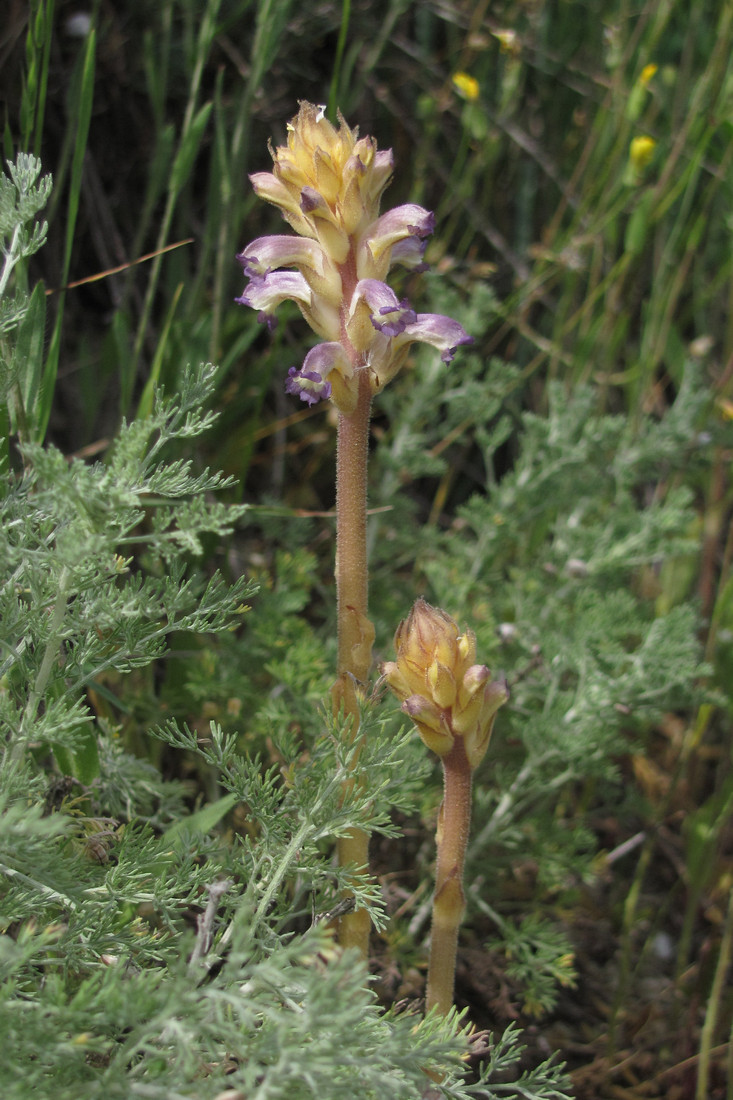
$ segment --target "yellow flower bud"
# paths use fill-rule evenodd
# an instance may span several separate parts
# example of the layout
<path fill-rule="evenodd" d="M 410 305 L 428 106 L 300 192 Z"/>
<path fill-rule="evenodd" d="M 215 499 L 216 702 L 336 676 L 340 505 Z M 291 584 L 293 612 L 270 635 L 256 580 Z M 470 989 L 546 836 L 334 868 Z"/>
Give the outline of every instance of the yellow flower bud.
<path fill-rule="evenodd" d="M 460 655 L 463 661 L 473 664 L 476 659 L 476 641 L 474 633 L 469 630 L 459 637 L 458 642 L 458 647 Z"/>
<path fill-rule="evenodd" d="M 457 701 L 459 708 L 463 708 L 471 701 L 475 699 L 480 691 L 490 679 L 491 674 L 489 669 L 485 666 L 479 665 L 472 665 L 465 673 L 459 686 L 458 697 Z"/>
<path fill-rule="evenodd" d="M 413 720 L 425 744 L 443 758 L 452 750 L 456 736 L 463 738 L 467 757 L 471 768 L 475 768 L 486 752 L 496 711 L 509 696 L 505 684 L 491 681 L 489 668 L 476 664 L 476 644 L 474 635 L 470 630 L 460 635 L 457 623 L 444 612 L 419 599 L 413 607 L 407 619 L 400 623 L 395 636 L 396 661 L 385 663 L 382 670 L 389 686 L 402 701 L 404 710 Z"/>
<path fill-rule="evenodd" d="M 640 136 L 633 139 L 630 144 L 629 159 L 630 164 L 637 173 L 641 173 L 650 163 L 656 146 L 656 141 L 652 138 L 648 136 Z"/>
<path fill-rule="evenodd" d="M 352 131 L 340 114 L 338 129 L 325 118 L 324 108 L 302 101 L 298 114 L 288 125 L 287 145 L 271 149 L 274 165 L 269 181 L 264 173 L 258 174 L 256 180 L 260 195 L 280 207 L 297 232 L 320 240 L 331 257 L 338 263 L 343 263 L 348 255 L 351 236 L 377 219 L 382 193 L 391 179 L 393 163 L 391 153 L 377 153 L 376 141 L 369 136 L 359 139 L 356 131 Z"/>
<path fill-rule="evenodd" d="M 455 72 L 452 77 L 452 83 L 462 97 L 470 101 L 474 101 L 478 99 L 480 88 L 478 81 L 475 78 L 464 72 Z"/>

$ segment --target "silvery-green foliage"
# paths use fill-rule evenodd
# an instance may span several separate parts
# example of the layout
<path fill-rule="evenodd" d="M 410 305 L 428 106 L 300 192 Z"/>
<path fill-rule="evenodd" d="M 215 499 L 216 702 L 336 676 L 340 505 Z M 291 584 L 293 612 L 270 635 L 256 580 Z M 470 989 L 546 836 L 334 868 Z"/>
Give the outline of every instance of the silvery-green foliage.
<path fill-rule="evenodd" d="M 47 222 L 34 222 L 35 217 L 46 204 L 52 188 L 51 175 L 46 175 L 39 179 L 42 164 L 31 155 L 19 153 L 14 163 L 7 163 L 8 173 L 0 172 L 0 249 L 3 257 L 0 272 L 0 418 L 7 407 L 8 413 L 18 427 L 26 428 L 26 405 L 29 413 L 38 396 L 44 328 L 45 306 L 43 287 L 39 285 L 32 298 L 28 293 L 23 263 L 42 246 L 46 238 Z"/>
<path fill-rule="evenodd" d="M 252 829 L 245 839 L 215 842 L 198 832 L 195 814 L 159 835 L 131 822 L 107 837 L 104 858 L 90 859 L 83 833 L 70 816 L 53 812 L 44 818 L 38 785 L 20 807 L 19 789 L 31 779 L 30 768 L 18 780 L 13 809 L 0 816 L 0 857 L 7 863 L 29 853 L 21 871 L 11 868 L 1 905 L 3 928 L 14 919 L 13 934 L 0 934 L 0 1040 L 11 1054 L 0 1063 L 0 1085 L 7 1100 L 33 1095 L 56 1100 L 89 1100 L 184 1097 L 211 1100 L 226 1088 L 239 1089 L 249 1098 L 351 1098 L 358 1080 L 359 1094 L 374 1100 L 423 1096 L 561 1098 L 569 1095 L 561 1068 L 548 1063 L 510 1085 L 506 1075 L 515 1076 L 522 1048 L 514 1029 L 495 1042 L 476 1085 L 465 1083 L 466 1034 L 456 1027 L 456 1017 L 422 1019 L 411 1011 L 381 1011 L 371 991 L 363 963 L 337 950 L 325 917 L 342 883 L 329 872 L 330 859 L 321 845 L 330 835 L 367 818 L 371 794 L 359 785 L 345 801 L 342 784 L 351 762 L 325 723 L 323 740 L 305 765 L 294 755 L 281 770 L 260 768 L 214 726 L 206 740 L 171 722 L 159 732 L 171 743 L 203 755 L 247 809 Z M 363 768 L 373 780 L 381 765 L 383 791 L 396 770 L 404 770 L 405 734 L 387 746 L 366 712 L 377 746 Z M 214 889 L 221 891 L 208 945 L 186 925 L 185 914 L 201 912 Z M 443 1082 L 427 1095 L 426 1070 L 441 1073 Z M 391 831 L 385 810 L 377 808 L 377 825 Z M 357 891 L 373 907 L 376 899 Z"/>
<path fill-rule="evenodd" d="M 0 300 L 4 295 L 11 273 L 18 262 L 34 254 L 45 242 L 48 227 L 45 221 L 28 226 L 46 204 L 52 190 L 52 179 L 49 174 L 40 178 L 41 162 L 30 154 L 19 153 L 14 164 L 8 163 L 8 175 L 0 174 L 0 236 L 2 240 L 3 266 L 0 276 Z M 14 322 L 9 315 L 3 314 L 0 324 L 0 332 L 17 322 L 17 316 Z"/>
<path fill-rule="evenodd" d="M 5 688 L 0 697 L 0 719 L 17 745 L 41 742 L 74 751 L 92 722 L 84 693 L 109 671 L 126 672 L 149 663 L 163 652 L 167 637 L 175 631 L 207 632 L 221 630 L 237 617 L 253 586 L 242 578 L 230 587 L 217 572 L 207 580 L 189 571 L 183 551 L 200 553 L 203 535 L 227 535 L 244 509 L 206 501 L 207 494 L 227 486 L 227 480 L 209 471 L 194 472 L 190 460 L 164 460 L 165 449 L 176 440 L 204 432 L 212 416 L 202 411 L 213 384 L 214 370 L 209 365 L 190 372 L 180 392 L 171 399 L 158 396 L 151 417 L 123 426 L 107 461 L 90 465 L 79 459 L 67 460 L 56 448 L 30 444 L 21 449 L 24 471 L 5 475 L 0 506 L 0 552 L 6 574 L 0 592 L 0 612 L 4 626 L 0 670 Z M 141 571 L 133 554 L 142 555 L 148 567 Z"/>

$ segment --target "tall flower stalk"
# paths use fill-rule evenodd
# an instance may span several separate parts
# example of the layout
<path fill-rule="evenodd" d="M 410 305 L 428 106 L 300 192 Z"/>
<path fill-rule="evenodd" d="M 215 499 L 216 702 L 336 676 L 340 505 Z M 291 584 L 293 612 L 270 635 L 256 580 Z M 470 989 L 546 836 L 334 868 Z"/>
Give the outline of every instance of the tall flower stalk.
<path fill-rule="evenodd" d="M 359 738 L 359 696 L 368 681 L 375 631 L 368 615 L 368 569 L 366 545 L 367 466 L 371 400 L 405 364 L 411 343 L 422 340 L 441 350 L 443 360 L 450 363 L 457 347 L 472 341 L 458 322 L 438 314 L 417 314 L 406 299 L 400 300 L 385 280 L 394 266 L 423 271 L 426 240 L 434 227 L 434 215 L 416 204 L 402 205 L 380 215 L 381 197 L 393 174 L 392 150 L 378 150 L 376 141 L 349 128 L 340 113 L 338 129 L 325 118 L 323 109 L 302 101 L 298 114 L 288 125 L 287 145 L 271 148 L 274 170 L 250 176 L 255 193 L 277 207 L 295 234 L 259 237 L 238 254 L 248 281 L 238 302 L 257 310 L 260 321 L 274 328 L 276 307 L 284 300 L 293 300 L 320 341 L 309 351 L 300 367 L 290 367 L 284 388 L 309 404 L 330 399 L 338 410 L 336 511 L 337 515 L 336 568 L 338 635 L 338 674 L 333 690 L 334 709 L 343 715 L 345 734 L 352 740 Z M 339 932 L 341 942 L 368 954 L 369 919 L 364 909 L 342 917 Z M 368 834 L 355 830 L 338 841 L 339 863 L 362 870 L 368 866 Z"/>
<path fill-rule="evenodd" d="M 453 1003 L 458 932 L 464 909 L 463 873 L 471 816 L 472 773 L 486 754 L 497 710 L 509 697 L 504 681 L 492 681 L 490 669 L 476 663 L 476 640 L 471 630 L 461 634 L 455 621 L 440 609 L 435 609 L 421 599 L 416 602 L 408 618 L 399 625 L 395 637 L 396 661 L 386 663 L 382 669 L 389 685 L 402 703 L 402 710 L 411 717 L 424 743 L 441 758 L 444 776 L 444 796 L 438 819 L 436 882 L 434 894 L 426 1007 L 447 1015 Z"/>

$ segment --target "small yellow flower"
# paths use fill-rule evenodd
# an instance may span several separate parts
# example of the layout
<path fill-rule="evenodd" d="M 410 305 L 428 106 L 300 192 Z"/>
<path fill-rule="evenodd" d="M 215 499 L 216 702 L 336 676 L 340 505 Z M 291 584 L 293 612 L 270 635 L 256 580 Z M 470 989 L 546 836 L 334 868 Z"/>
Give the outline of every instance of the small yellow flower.
<path fill-rule="evenodd" d="M 470 101 L 474 101 L 478 99 L 480 88 L 478 81 L 467 73 L 460 71 L 453 74 L 452 79 L 452 83 L 461 96 Z"/>
<path fill-rule="evenodd" d="M 655 74 L 658 70 L 658 66 L 654 63 L 650 63 L 643 68 L 639 78 L 639 82 L 643 87 L 647 87 Z"/>
<path fill-rule="evenodd" d="M 656 141 L 651 137 L 644 135 L 635 138 L 631 141 L 629 155 L 629 160 L 630 164 L 637 173 L 641 172 L 650 164 L 656 145 Z"/>

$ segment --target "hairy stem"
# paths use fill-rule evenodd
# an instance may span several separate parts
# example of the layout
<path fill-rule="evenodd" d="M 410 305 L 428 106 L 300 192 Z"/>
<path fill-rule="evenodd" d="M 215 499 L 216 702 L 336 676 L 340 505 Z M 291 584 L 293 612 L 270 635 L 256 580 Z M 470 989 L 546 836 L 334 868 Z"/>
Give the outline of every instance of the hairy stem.
<path fill-rule="evenodd" d="M 350 720 L 348 726 L 351 737 L 357 738 L 359 720 L 358 689 L 366 680 L 369 672 L 374 631 L 367 614 L 368 583 L 366 528 L 367 467 L 371 388 L 368 371 L 362 368 L 359 373 L 359 395 L 357 405 L 352 415 L 339 415 L 337 450 L 337 524 L 336 569 L 338 640 L 338 677 L 333 692 L 334 708 Z M 356 947 L 367 958 L 370 920 L 364 909 L 344 915 L 339 924 L 339 940 L 344 947 Z M 353 829 L 337 842 L 339 865 L 352 864 L 359 868 L 368 867 L 368 834 L 362 829 Z"/>
<path fill-rule="evenodd" d="M 456 736 L 452 750 L 442 758 L 444 774 L 444 797 L 438 824 L 437 838 L 438 850 L 431 936 L 431 945 L 426 1002 L 427 1011 L 436 1007 L 442 1016 L 451 1010 L 453 1002 L 458 933 L 465 906 L 465 899 L 462 882 L 471 815 L 472 774 L 462 738 Z"/>

